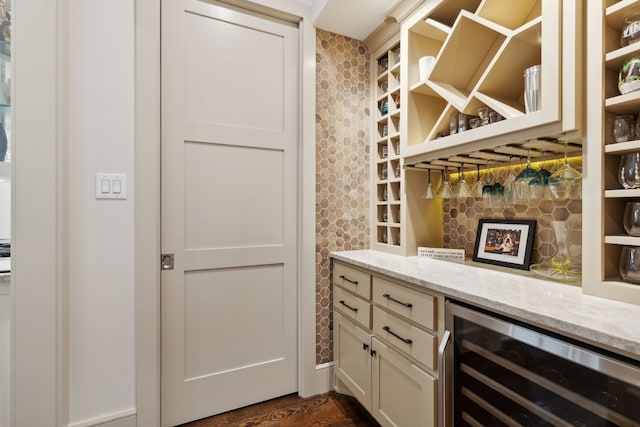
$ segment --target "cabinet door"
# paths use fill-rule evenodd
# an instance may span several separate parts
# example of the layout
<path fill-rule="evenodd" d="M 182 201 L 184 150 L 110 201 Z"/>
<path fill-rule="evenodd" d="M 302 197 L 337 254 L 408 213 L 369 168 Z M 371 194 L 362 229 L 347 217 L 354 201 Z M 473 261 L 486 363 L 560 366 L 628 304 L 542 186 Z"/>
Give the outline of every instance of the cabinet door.
<path fill-rule="evenodd" d="M 334 310 L 334 322 L 335 374 L 338 379 L 342 381 L 363 406 L 370 411 L 371 407 L 371 362 L 370 349 L 371 335 L 338 312 Z"/>
<path fill-rule="evenodd" d="M 417 366 L 383 343 L 373 337 L 372 346 L 374 351 L 372 377 L 372 404 L 371 413 L 382 426 L 403 427 L 427 427 L 434 426 L 436 421 L 436 380 Z"/>

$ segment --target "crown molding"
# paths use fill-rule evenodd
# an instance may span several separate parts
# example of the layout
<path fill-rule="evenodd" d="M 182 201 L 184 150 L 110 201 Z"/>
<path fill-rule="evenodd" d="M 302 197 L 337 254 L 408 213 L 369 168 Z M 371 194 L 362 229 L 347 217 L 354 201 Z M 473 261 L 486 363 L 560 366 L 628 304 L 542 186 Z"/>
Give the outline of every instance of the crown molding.
<path fill-rule="evenodd" d="M 393 38 L 397 36 L 400 30 L 400 26 L 419 6 L 430 0 L 403 0 L 388 11 L 386 20 L 371 33 L 364 41 L 364 42 L 371 52 L 376 51 Z"/>

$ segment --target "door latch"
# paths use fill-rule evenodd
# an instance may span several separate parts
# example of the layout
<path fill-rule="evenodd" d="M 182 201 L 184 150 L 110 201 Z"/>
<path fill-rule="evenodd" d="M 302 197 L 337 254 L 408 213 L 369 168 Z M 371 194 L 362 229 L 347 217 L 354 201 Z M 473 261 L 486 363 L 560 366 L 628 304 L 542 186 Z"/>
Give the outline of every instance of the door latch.
<path fill-rule="evenodd" d="M 161 254 L 161 270 L 173 270 L 174 268 L 174 254 Z"/>

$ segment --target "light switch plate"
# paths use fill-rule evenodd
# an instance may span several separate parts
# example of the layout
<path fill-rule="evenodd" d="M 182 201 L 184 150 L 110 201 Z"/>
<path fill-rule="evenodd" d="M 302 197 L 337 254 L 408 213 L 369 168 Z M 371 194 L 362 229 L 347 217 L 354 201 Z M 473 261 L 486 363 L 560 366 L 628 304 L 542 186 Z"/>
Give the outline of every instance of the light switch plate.
<path fill-rule="evenodd" d="M 95 180 L 96 199 L 126 199 L 127 195 L 126 174 L 118 174 L 96 173 Z"/>

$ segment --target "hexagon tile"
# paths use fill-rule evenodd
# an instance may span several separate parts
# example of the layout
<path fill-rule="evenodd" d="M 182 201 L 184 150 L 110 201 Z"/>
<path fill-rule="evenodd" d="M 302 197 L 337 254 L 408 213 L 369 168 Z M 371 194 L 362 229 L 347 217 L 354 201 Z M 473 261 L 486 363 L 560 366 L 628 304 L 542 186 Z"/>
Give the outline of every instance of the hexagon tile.
<path fill-rule="evenodd" d="M 370 102 L 369 77 L 369 53 L 362 42 L 318 29 L 316 44 L 316 245 L 316 363 L 321 364 L 333 361 L 331 298 L 332 294 L 330 275 L 329 252 L 339 250 L 365 249 L 369 247 L 370 188 L 369 174 Z"/>
<path fill-rule="evenodd" d="M 534 201 L 529 205 L 518 205 L 499 208 L 485 207 L 482 199 L 467 198 L 467 199 L 451 199 L 443 201 L 443 247 L 459 249 L 464 249 L 468 257 L 472 256 L 474 249 L 478 220 L 482 218 L 507 219 L 536 219 L 537 223 L 532 254 L 532 263 L 537 263 L 554 255 L 557 250 L 557 243 L 551 227 L 551 221 L 562 220 L 567 221 L 569 245 L 572 256 L 579 260 L 581 254 L 582 208 L 582 200 L 572 200 L 556 201 L 548 200 Z M 504 182 L 508 175 L 508 168 L 501 168 L 490 173 L 483 172 L 482 181 L 492 181 Z M 471 185 L 476 176 L 476 172 L 466 172 L 466 181 Z M 559 166 L 560 160 L 546 162 L 545 166 L 551 170 Z M 570 159 L 571 166 L 581 169 L 581 161 L 577 159 Z M 514 166 L 515 175 L 525 166 Z M 450 184 L 455 187 L 458 178 L 454 177 Z M 535 163 L 533 168 L 540 168 Z"/>

